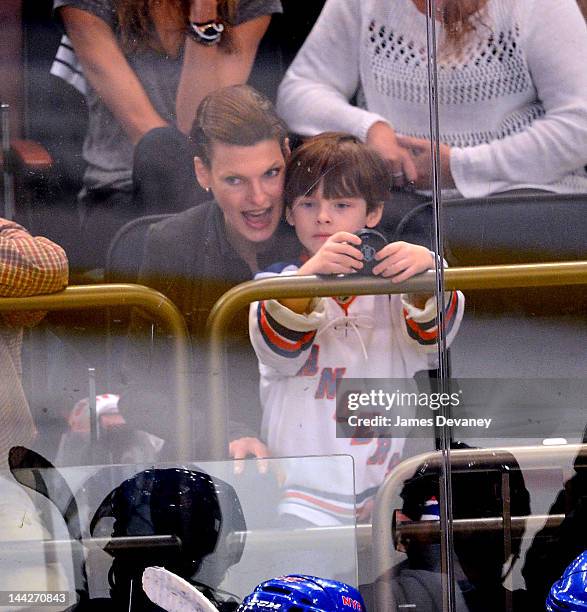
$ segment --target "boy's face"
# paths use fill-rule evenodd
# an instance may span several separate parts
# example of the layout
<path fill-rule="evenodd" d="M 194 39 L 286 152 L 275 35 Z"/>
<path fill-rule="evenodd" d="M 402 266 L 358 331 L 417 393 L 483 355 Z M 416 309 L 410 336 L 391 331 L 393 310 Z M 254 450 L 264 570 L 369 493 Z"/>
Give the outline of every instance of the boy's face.
<path fill-rule="evenodd" d="M 322 185 L 319 185 L 315 192 L 311 195 L 299 197 L 295 199 L 291 208 L 287 210 L 287 220 L 295 229 L 298 238 L 310 255 L 314 255 L 329 237 L 340 231 L 354 233 L 366 227 L 374 227 L 381 218 L 383 209 L 382 204 L 367 214 L 367 202 L 361 197 L 352 197 L 329 199 L 323 197 Z"/>
<path fill-rule="evenodd" d="M 279 142 L 275 139 L 262 141 L 251 146 L 240 146 L 214 142 L 212 148 L 210 165 L 206 166 L 200 158 L 195 157 L 195 170 L 200 185 L 205 189 L 210 188 L 223 214 L 228 231 L 234 235 L 254 243 L 265 241 L 272 237 L 278 226 L 283 208 L 282 197 L 285 167 L 284 155 Z"/>

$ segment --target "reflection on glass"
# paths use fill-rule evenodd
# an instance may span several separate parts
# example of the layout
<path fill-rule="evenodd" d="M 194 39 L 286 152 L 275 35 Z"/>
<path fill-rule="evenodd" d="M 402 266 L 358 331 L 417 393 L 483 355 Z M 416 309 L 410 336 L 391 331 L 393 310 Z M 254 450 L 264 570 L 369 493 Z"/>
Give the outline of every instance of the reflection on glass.
<path fill-rule="evenodd" d="M 338 473 L 342 495 L 352 498 L 354 494 L 352 460 L 348 457 L 311 457 L 304 459 L 268 459 L 261 462 L 245 460 L 236 471 L 234 462 L 205 463 L 183 467 L 97 466 L 85 468 L 54 468 L 38 454 L 20 447 L 11 452 L 12 474 L 5 477 L 16 492 L 35 492 L 35 497 L 53 508 L 55 528 L 47 527 L 41 542 L 38 536 L 22 546 L 9 549 L 5 558 L 32 571 L 30 549 L 53 555 L 58 563 L 70 572 L 69 581 L 62 582 L 62 589 L 71 593 L 71 601 L 108 597 L 125 608 L 130 604 L 147 610 L 145 596 L 140 588 L 142 572 L 147 566 L 162 566 L 195 585 L 213 602 L 239 601 L 259 583 L 273 576 L 298 573 L 339 580 L 357 585 L 356 541 L 353 527 L 302 529 L 299 525 L 292 528 L 279 516 L 279 504 L 285 491 L 281 485 L 292 470 L 309 477 L 318 470 Z M 7 570 L 1 583 L 8 588 L 15 573 Z"/>

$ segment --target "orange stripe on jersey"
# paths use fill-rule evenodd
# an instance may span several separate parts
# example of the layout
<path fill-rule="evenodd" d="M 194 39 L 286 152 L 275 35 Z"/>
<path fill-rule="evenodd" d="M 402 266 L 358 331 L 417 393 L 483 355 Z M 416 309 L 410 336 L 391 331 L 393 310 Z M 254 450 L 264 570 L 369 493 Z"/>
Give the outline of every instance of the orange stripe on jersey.
<path fill-rule="evenodd" d="M 307 333 L 298 340 L 296 341 L 290 341 L 277 334 L 270 325 L 267 319 L 265 302 L 261 302 L 261 314 L 260 321 L 263 331 L 266 336 L 273 344 L 282 349 L 289 351 L 295 351 L 300 350 L 303 345 L 309 340 L 310 340 L 315 333 L 315 331 L 311 331 Z"/>
<path fill-rule="evenodd" d="M 343 514 L 351 516 L 355 513 L 352 509 L 343 508 L 327 502 L 325 502 L 316 498 L 299 492 L 290 491 L 285 494 L 284 498 L 289 498 L 300 499 L 308 502 L 314 505 L 329 511 L 339 514 Z"/>
<path fill-rule="evenodd" d="M 345 315 L 348 315 L 348 310 L 350 306 L 355 300 L 357 296 L 351 296 L 345 301 L 340 301 L 340 299 L 336 297 L 332 297 L 331 299 L 333 299 L 341 308 L 344 311 Z"/>
<path fill-rule="evenodd" d="M 419 324 L 412 319 L 408 317 L 407 310 L 404 308 L 403 312 L 406 323 L 422 340 L 430 340 L 435 339 L 438 335 L 438 331 L 436 327 L 431 331 L 426 331 L 421 328 Z M 449 307 L 446 313 L 445 325 L 454 315 L 456 308 L 457 301 L 456 293 L 452 291 Z"/>

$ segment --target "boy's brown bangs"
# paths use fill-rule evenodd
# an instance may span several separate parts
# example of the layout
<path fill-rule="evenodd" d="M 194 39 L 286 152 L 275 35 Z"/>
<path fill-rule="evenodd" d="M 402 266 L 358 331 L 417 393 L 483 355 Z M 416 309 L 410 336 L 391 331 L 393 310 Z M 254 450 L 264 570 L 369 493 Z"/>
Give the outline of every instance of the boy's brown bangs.
<path fill-rule="evenodd" d="M 368 181 L 365 180 L 365 173 L 361 171 L 357 164 L 349 163 L 348 160 L 344 162 L 330 167 L 330 169 L 324 173 L 322 185 L 324 196 L 329 199 L 349 197 L 355 197 L 364 198 L 369 189 Z"/>
<path fill-rule="evenodd" d="M 370 209 L 389 198 L 389 188 L 391 184 L 391 176 L 386 164 L 377 154 L 351 136 L 336 134 L 323 134 L 308 141 L 295 150 L 290 161 L 285 183 L 284 196 L 286 205 L 291 206 L 297 197 L 313 195 L 318 187 L 322 187 L 324 197 L 328 199 L 351 197 L 364 198 Z"/>
<path fill-rule="evenodd" d="M 349 176 L 350 165 L 346 163 L 332 164 L 332 160 L 305 159 L 303 165 L 293 167 L 288 178 L 287 185 L 292 195 L 292 200 L 297 197 L 313 195 L 321 185 L 324 197 L 329 199 L 345 197 L 362 197 L 362 191 L 357 184 L 357 176 Z"/>

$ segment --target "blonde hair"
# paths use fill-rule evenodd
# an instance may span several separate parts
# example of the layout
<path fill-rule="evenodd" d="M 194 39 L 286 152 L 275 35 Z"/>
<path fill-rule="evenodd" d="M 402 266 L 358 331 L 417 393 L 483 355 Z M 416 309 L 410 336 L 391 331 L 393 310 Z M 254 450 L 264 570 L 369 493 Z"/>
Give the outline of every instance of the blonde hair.
<path fill-rule="evenodd" d="M 482 22 L 482 13 L 487 4 L 488 0 L 445 0 L 441 15 L 441 20 L 445 29 L 447 40 L 447 51 L 459 52 L 462 51 L 467 40 Z"/>

